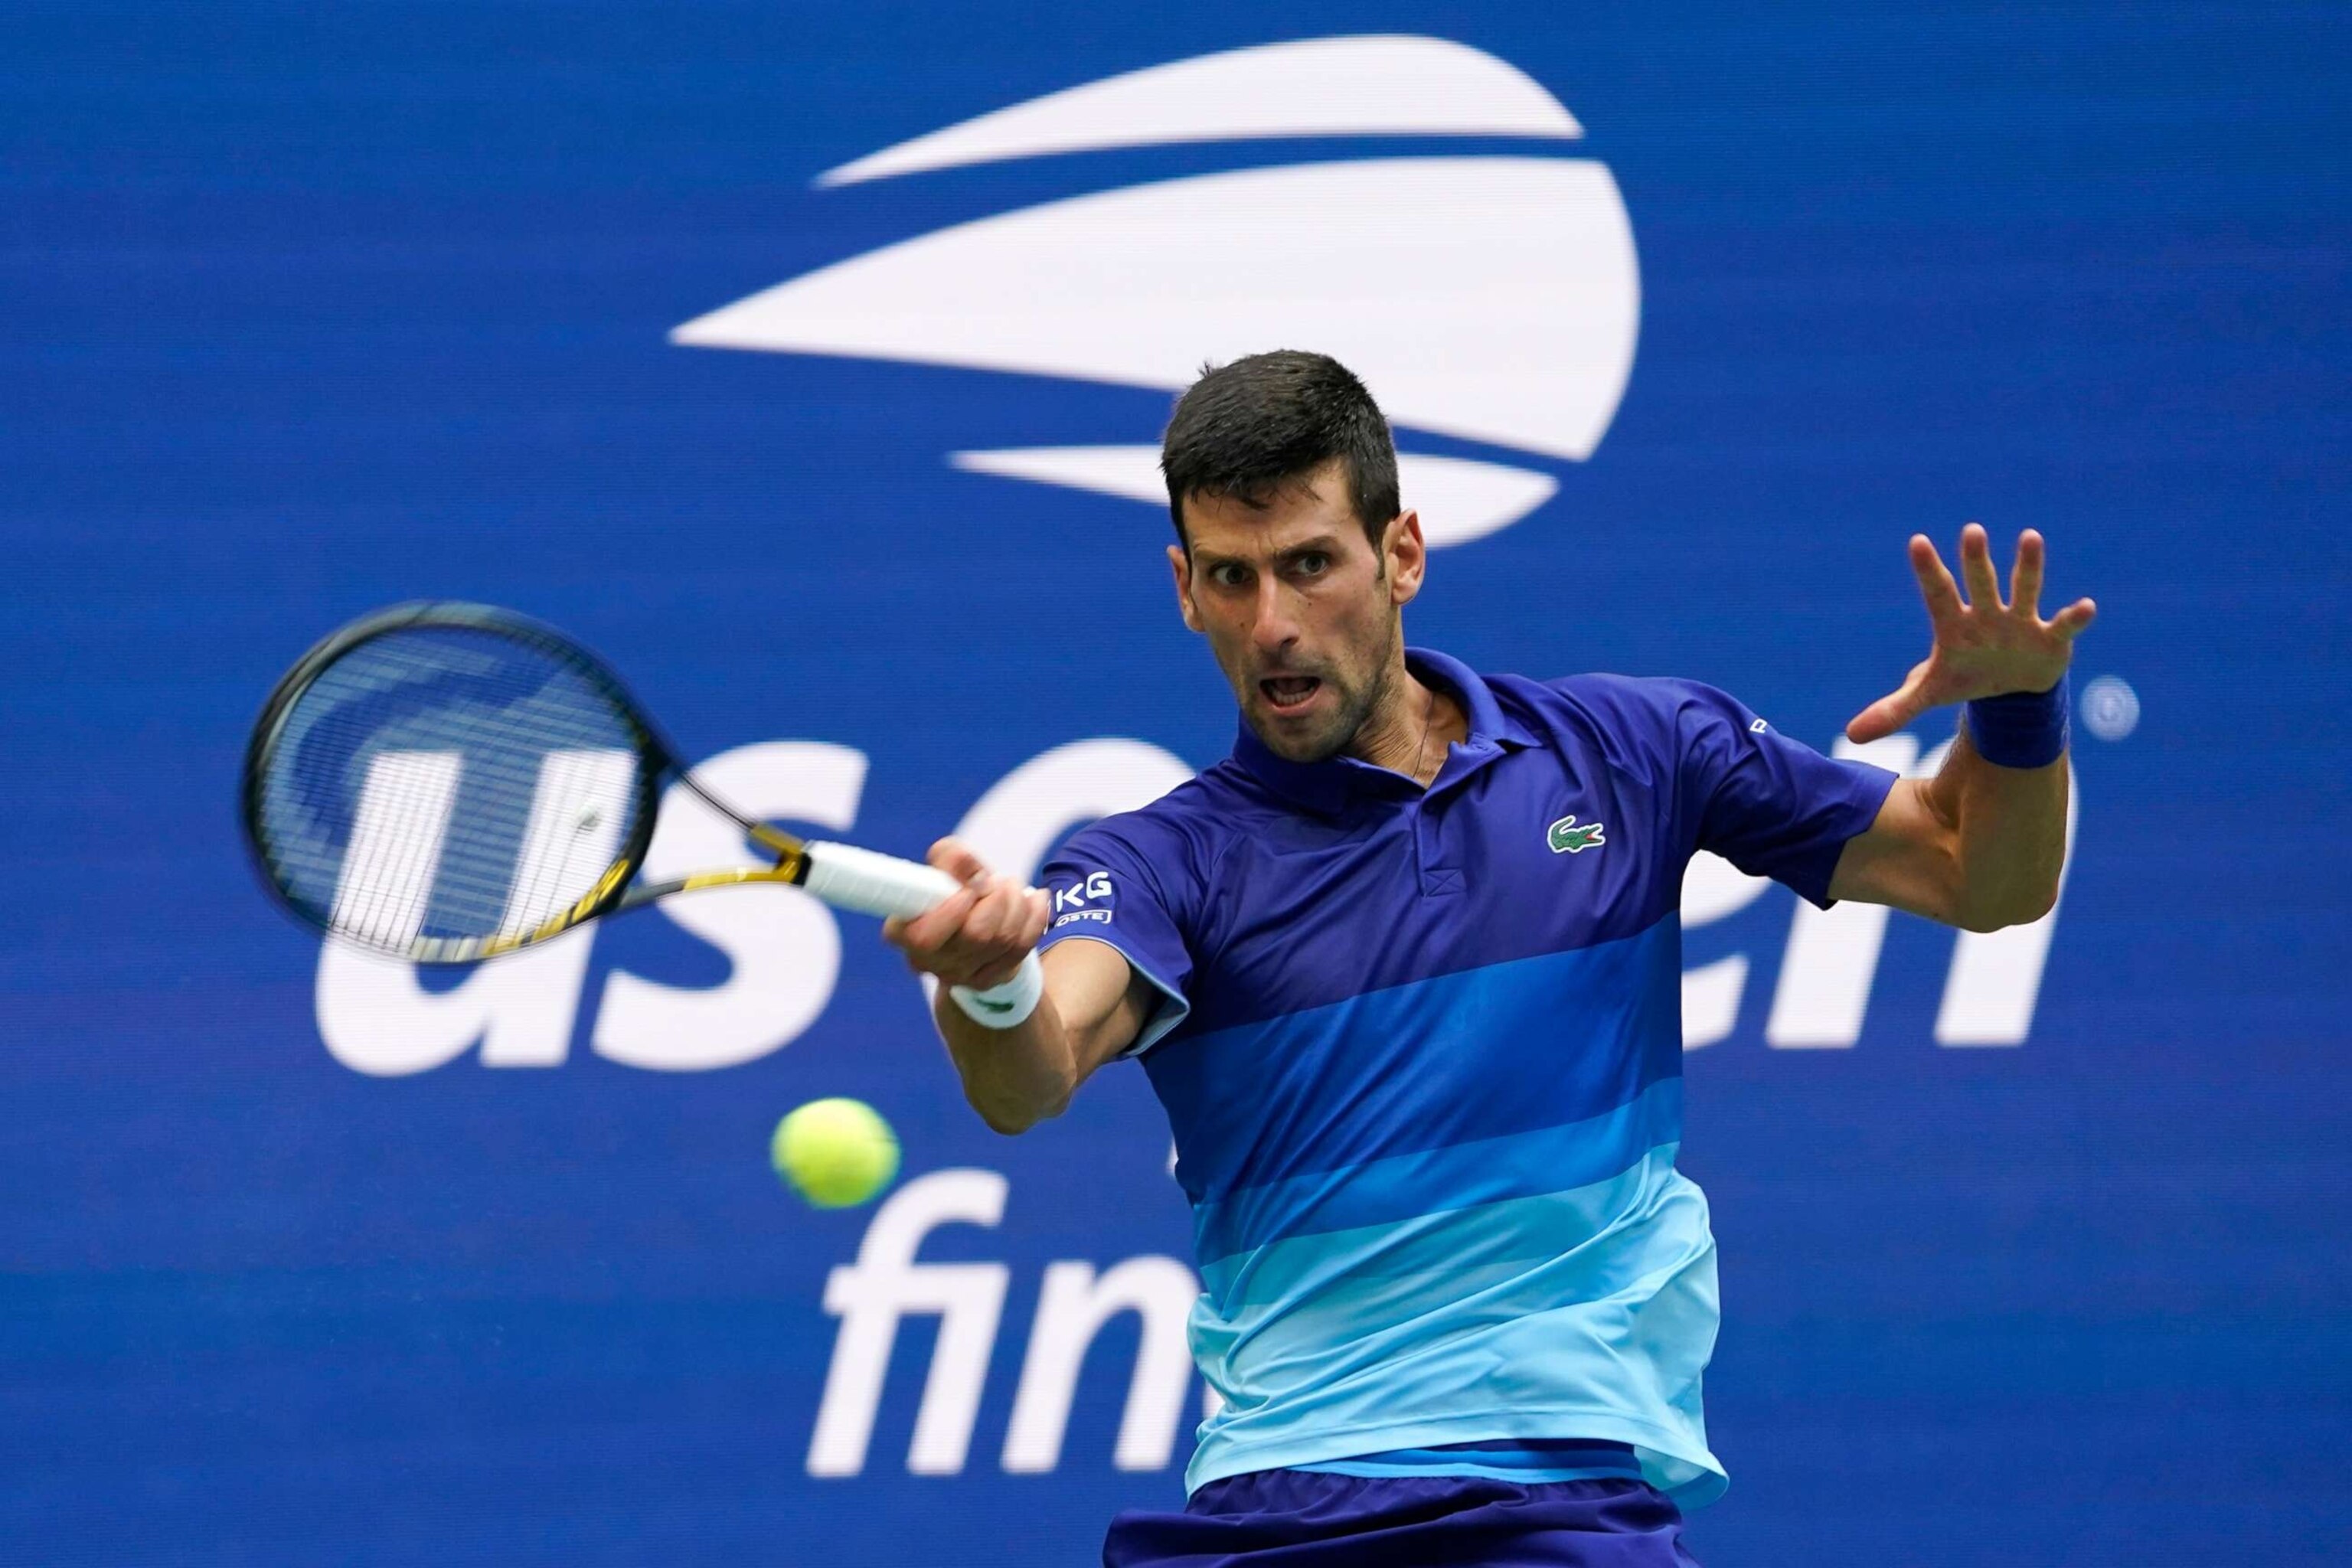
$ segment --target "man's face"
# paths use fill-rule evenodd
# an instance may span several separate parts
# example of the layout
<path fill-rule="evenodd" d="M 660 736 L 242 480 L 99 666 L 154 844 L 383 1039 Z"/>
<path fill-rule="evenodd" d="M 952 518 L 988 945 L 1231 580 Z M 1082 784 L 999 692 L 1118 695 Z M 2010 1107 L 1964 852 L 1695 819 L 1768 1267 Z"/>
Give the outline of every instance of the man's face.
<path fill-rule="evenodd" d="M 1408 510 L 1388 525 L 1384 550 L 1375 552 L 1351 506 L 1344 468 L 1336 459 L 1280 490 L 1263 510 L 1231 498 L 1195 496 L 1183 502 L 1190 552 L 1170 547 L 1182 618 L 1207 638 L 1250 726 L 1273 752 L 1294 761 L 1318 761 L 1345 750 L 1381 698 L 1397 661 L 1400 607 L 1416 595 L 1425 561 L 1417 517 Z"/>

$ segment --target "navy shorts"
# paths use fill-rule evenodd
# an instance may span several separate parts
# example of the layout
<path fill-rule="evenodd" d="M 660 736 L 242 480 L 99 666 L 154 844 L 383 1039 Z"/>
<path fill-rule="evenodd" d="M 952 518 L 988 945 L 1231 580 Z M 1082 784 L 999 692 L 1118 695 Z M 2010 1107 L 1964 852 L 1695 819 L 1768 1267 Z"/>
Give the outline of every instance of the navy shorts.
<path fill-rule="evenodd" d="M 1180 1514 L 1131 1510 L 1116 1517 L 1102 1552 L 1106 1568 L 1696 1568 L 1681 1543 L 1682 1514 L 1667 1497 L 1638 1479 L 1607 1479 L 1526 1484 L 1472 1477 L 1424 1476 L 1365 1478 L 1318 1472 L 1272 1470 L 1226 1478 L 1202 1485 Z"/>

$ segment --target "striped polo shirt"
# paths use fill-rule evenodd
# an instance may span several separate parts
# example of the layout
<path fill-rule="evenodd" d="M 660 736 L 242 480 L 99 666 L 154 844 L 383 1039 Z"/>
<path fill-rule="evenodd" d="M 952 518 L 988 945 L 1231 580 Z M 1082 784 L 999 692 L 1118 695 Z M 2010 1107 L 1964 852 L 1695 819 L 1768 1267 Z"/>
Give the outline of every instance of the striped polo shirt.
<path fill-rule="evenodd" d="M 1704 1194 L 1675 1170 L 1682 1110 L 1679 890 L 1688 859 L 1705 848 L 1822 905 L 1842 846 L 1873 823 L 1895 775 L 1791 742 L 1723 692 L 1691 681 L 1584 674 L 1550 682 L 1477 674 L 1442 654 L 1411 650 L 1413 673 L 1454 696 L 1469 722 L 1431 785 L 1345 756 L 1303 765 L 1276 756 L 1244 724 L 1232 756 L 1141 810 L 1104 819 L 1074 835 L 1040 878 L 1054 901 L 1045 943 L 1088 939 L 1114 946 L 1161 997 L 1134 1047 L 1171 1123 L 1203 1289 L 1189 1324 L 1193 1354 L 1223 1406 L 1202 1424 L 1187 1485 L 1271 1468 L 1354 1473 L 1598 1474 L 1628 1464 L 1687 1506 L 1712 1500 L 1725 1481 L 1705 1437 L 1700 1384 L 1717 1331 L 1715 1254 Z"/>

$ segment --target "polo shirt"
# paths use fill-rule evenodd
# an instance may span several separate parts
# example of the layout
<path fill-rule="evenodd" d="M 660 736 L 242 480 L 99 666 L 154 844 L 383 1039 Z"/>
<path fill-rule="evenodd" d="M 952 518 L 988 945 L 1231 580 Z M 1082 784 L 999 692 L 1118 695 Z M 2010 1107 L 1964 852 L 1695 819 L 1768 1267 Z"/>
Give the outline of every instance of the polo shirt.
<path fill-rule="evenodd" d="M 1113 946 L 1160 996 L 1134 1047 L 1171 1121 L 1203 1289 L 1188 1324 L 1194 1358 L 1223 1405 L 1202 1424 L 1186 1486 L 1258 1469 L 1410 1466 L 1430 1455 L 1570 1440 L 1630 1447 L 1644 1478 L 1688 1506 L 1713 1500 L 1725 1478 L 1705 1438 L 1700 1384 L 1718 1325 L 1715 1254 L 1704 1194 L 1674 1168 L 1682 1130 L 1679 889 L 1689 858 L 1706 848 L 1822 906 L 1842 845 L 1874 823 L 1895 775 L 1792 742 L 1722 691 L 1692 681 L 1589 673 L 1548 682 L 1478 674 L 1443 654 L 1411 649 L 1408 667 L 1457 700 L 1468 722 L 1431 785 L 1348 756 L 1299 764 L 1268 751 L 1244 722 L 1231 756 L 1144 808 L 1090 824 L 1052 856 L 1041 878 L 1053 907 L 1043 945 L 1086 939 Z"/>

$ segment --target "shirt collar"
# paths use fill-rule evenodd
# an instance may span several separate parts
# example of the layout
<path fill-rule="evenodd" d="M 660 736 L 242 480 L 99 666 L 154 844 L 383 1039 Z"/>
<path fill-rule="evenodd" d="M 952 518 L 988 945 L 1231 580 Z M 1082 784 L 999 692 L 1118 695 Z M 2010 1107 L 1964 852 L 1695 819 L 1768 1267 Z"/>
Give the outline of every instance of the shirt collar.
<path fill-rule="evenodd" d="M 1233 757 L 1239 766 L 1268 788 L 1296 803 L 1327 815 L 1337 814 L 1355 798 L 1409 798 L 1424 793 L 1411 778 L 1345 754 L 1308 763 L 1282 758 L 1265 746 L 1244 719 L 1240 721 Z M 1486 682 L 1465 664 L 1434 650 L 1408 647 L 1405 656 L 1408 669 L 1416 677 L 1446 690 L 1463 707 L 1469 725 L 1466 739 L 1452 746 L 1432 790 L 1508 751 L 1535 745 L 1535 739 L 1518 721 L 1504 713 Z"/>

